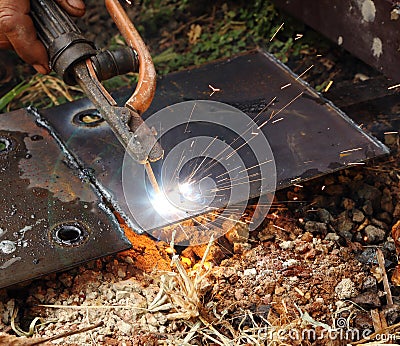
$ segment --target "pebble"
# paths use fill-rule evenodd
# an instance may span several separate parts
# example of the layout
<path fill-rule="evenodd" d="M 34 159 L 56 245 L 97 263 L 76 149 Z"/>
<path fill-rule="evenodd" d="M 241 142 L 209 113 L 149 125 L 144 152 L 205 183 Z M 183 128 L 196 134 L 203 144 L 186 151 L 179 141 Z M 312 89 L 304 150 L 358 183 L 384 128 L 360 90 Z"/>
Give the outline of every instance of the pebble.
<path fill-rule="evenodd" d="M 329 223 L 334 220 L 333 219 L 333 218 L 329 211 L 325 209 L 321 208 L 320 207 L 317 211 L 317 215 L 320 221 L 325 223 Z"/>
<path fill-rule="evenodd" d="M 131 335 L 132 330 L 132 326 L 128 323 L 124 321 L 121 320 L 116 323 L 116 326 L 120 332 L 126 335 Z"/>
<path fill-rule="evenodd" d="M 362 293 L 351 299 L 356 304 L 360 305 L 364 308 L 373 309 L 373 308 L 377 308 L 381 306 L 381 303 L 379 298 L 376 292 L 371 291 L 367 291 Z"/>
<path fill-rule="evenodd" d="M 398 304 L 394 304 L 392 305 L 388 305 L 383 308 L 383 311 L 388 324 L 391 325 L 397 322 L 400 317 L 400 307 Z"/>
<path fill-rule="evenodd" d="M 382 194 L 380 190 L 377 188 L 368 184 L 364 183 L 357 191 L 357 193 L 358 197 L 365 200 L 366 201 L 370 201 L 372 205 L 373 208 L 376 209 L 380 206 L 380 202 Z"/>
<path fill-rule="evenodd" d="M 336 225 L 337 231 L 341 236 L 347 239 L 351 239 L 352 235 L 350 231 L 354 228 L 354 224 L 350 218 L 347 211 L 343 211 L 345 212 L 340 213 L 336 221 Z"/>
<path fill-rule="evenodd" d="M 351 298 L 356 296 L 358 292 L 354 283 L 351 279 L 347 278 L 343 278 L 338 284 L 335 288 L 335 293 L 337 294 L 338 298 L 342 300 Z"/>
<path fill-rule="evenodd" d="M 279 245 L 280 248 L 284 250 L 289 250 L 293 248 L 294 246 L 294 242 L 289 240 L 287 241 L 282 241 Z"/>
<path fill-rule="evenodd" d="M 381 202 L 381 209 L 391 214 L 392 212 L 393 214 L 394 208 L 391 193 L 389 189 L 388 188 L 384 188 L 382 195 Z"/>
<path fill-rule="evenodd" d="M 327 231 L 327 227 L 326 223 L 322 222 L 312 221 L 307 221 L 305 224 L 305 230 L 308 232 L 315 234 L 326 234 L 328 230 Z"/>
<path fill-rule="evenodd" d="M 248 224 L 236 223 L 236 225 L 229 229 L 227 233 L 225 234 L 225 238 L 231 243 L 245 243 L 248 241 L 249 235 L 249 228 Z"/>
<path fill-rule="evenodd" d="M 364 230 L 365 234 L 365 238 L 364 239 L 366 243 L 371 244 L 376 244 L 381 242 L 385 239 L 386 233 L 385 231 L 372 225 L 367 225 Z"/>
<path fill-rule="evenodd" d="M 352 221 L 357 223 L 361 223 L 365 220 L 365 216 L 364 216 L 363 212 L 358 209 L 354 209 L 352 212 Z"/>
<path fill-rule="evenodd" d="M 245 269 L 243 273 L 244 276 L 253 276 L 257 274 L 257 270 L 255 268 L 251 268 L 249 269 Z"/>
<path fill-rule="evenodd" d="M 335 233 L 328 233 L 325 238 L 325 240 L 330 241 L 337 241 L 341 238 Z"/>
<path fill-rule="evenodd" d="M 356 203 L 351 199 L 349 198 L 344 197 L 346 198 L 343 198 L 342 203 L 343 207 L 347 210 L 349 211 L 355 208 Z"/>
<path fill-rule="evenodd" d="M 241 243 L 233 243 L 233 252 L 236 254 L 242 254 L 247 251 L 251 250 L 251 244 L 247 243 L 243 243 L 239 242 Z"/>
<path fill-rule="evenodd" d="M 369 216 L 373 215 L 374 211 L 374 209 L 373 209 L 371 201 L 367 200 L 369 201 L 366 201 L 362 208 L 365 214 Z"/>

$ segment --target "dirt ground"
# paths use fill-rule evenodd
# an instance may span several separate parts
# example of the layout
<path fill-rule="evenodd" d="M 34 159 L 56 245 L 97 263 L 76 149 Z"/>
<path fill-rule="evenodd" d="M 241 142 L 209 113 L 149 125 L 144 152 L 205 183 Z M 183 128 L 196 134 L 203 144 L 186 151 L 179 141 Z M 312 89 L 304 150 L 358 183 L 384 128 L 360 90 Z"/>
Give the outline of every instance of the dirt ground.
<path fill-rule="evenodd" d="M 137 235 L 125 229 L 134 246 L 132 250 L 87 263 L 75 269 L 50 275 L 21 286 L 0 290 L 0 345 L 31 345 L 44 344 L 75 345 L 344 345 L 352 344 L 377 345 L 400 344 L 400 276 L 393 276 L 397 264 L 396 245 L 392 235 L 400 232 L 399 174 L 398 133 L 381 136 L 391 150 L 390 156 L 276 192 L 275 201 L 261 226 L 252 232 L 239 223 L 223 237 L 208 245 L 172 249 L 169 244 L 153 241 L 145 235 Z M 289 57 L 288 65 L 296 72 L 313 63 L 315 67 L 308 76 L 308 82 L 315 87 L 334 77 L 336 83 L 345 82 L 360 83 L 360 79 L 379 77 L 378 73 L 334 46 L 323 46 L 323 57 L 315 58 L 313 47 L 298 56 Z M 95 1 L 88 1 L 88 21 L 81 20 L 81 26 L 96 23 L 97 31 L 90 33 L 99 45 L 106 41 L 104 27 L 114 30 L 105 13 L 96 11 Z M 153 52 L 158 52 L 162 36 L 161 31 L 146 38 Z M 394 104 L 390 114 L 398 116 L 400 104 Z M 30 338 L 22 336 L 31 329 Z M 140 15 L 131 9 L 134 18 Z M 180 23 L 169 23 L 174 28 Z"/>

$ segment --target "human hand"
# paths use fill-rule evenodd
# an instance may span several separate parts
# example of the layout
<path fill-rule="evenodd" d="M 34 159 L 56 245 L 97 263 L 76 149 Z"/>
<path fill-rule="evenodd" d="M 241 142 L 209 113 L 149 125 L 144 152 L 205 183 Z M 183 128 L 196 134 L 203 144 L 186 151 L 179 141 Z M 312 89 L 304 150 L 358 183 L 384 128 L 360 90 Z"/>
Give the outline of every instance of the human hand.
<path fill-rule="evenodd" d="M 32 65 L 39 73 L 45 74 L 50 72 L 48 56 L 45 48 L 38 38 L 36 32 L 33 22 L 30 16 L 30 0 L 0 0 L 0 49 L 14 49 L 19 56 L 27 63 Z M 72 16 L 82 16 L 85 11 L 85 6 L 82 0 L 54 0 Z"/>

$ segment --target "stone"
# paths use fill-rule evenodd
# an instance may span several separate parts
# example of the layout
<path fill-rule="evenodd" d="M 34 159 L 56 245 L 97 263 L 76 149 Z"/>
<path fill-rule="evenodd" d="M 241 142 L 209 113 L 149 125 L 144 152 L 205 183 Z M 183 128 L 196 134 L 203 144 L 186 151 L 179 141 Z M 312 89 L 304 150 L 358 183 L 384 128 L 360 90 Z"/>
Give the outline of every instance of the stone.
<path fill-rule="evenodd" d="M 355 284 L 351 279 L 347 278 L 343 278 L 338 284 L 335 288 L 335 292 L 340 300 L 348 299 L 357 296 L 358 293 Z"/>
<path fill-rule="evenodd" d="M 233 243 L 233 252 L 236 254 L 242 254 L 247 251 L 251 250 L 251 244 L 247 243 Z"/>
<path fill-rule="evenodd" d="M 352 221 L 357 223 L 361 223 L 365 220 L 365 216 L 362 211 L 361 211 L 358 209 L 354 209 L 352 212 Z"/>
<path fill-rule="evenodd" d="M 289 241 L 282 241 L 279 245 L 280 248 L 284 250 L 289 250 L 293 248 L 294 246 L 294 245 L 293 241 L 287 240 Z"/>
<path fill-rule="evenodd" d="M 328 233 L 325 238 L 326 241 L 337 241 L 341 238 L 335 233 Z"/>
<path fill-rule="evenodd" d="M 245 243 L 248 241 L 249 235 L 249 227 L 247 224 L 237 223 L 232 227 L 231 226 L 225 235 L 225 238 L 231 243 Z M 224 225 L 223 228 L 225 229 Z"/>
<path fill-rule="evenodd" d="M 327 231 L 327 227 L 326 223 L 322 222 L 312 221 L 307 221 L 305 224 L 305 230 L 313 234 L 326 234 L 328 230 Z"/>
<path fill-rule="evenodd" d="M 320 221 L 325 223 L 329 223 L 334 220 L 333 219 L 333 218 L 329 211 L 325 209 L 321 208 L 320 207 L 317 211 L 317 215 Z"/>
<path fill-rule="evenodd" d="M 382 309 L 386 319 L 388 325 L 392 325 L 398 321 L 400 317 L 400 307 L 398 304 L 394 304 L 392 305 L 388 305 L 384 307 Z"/>
<path fill-rule="evenodd" d="M 371 224 L 377 227 L 385 230 L 389 230 L 389 229 L 388 225 L 384 222 L 375 218 L 371 218 Z"/>
<path fill-rule="evenodd" d="M 374 210 L 372 205 L 371 201 L 367 200 L 369 201 L 366 201 L 362 208 L 363 212 L 367 215 L 369 216 L 373 215 Z"/>
<path fill-rule="evenodd" d="M 215 263 L 219 264 L 225 256 L 223 252 L 220 247 L 216 244 L 214 243 L 211 247 L 207 257 L 206 261 L 210 262 L 214 261 Z M 206 249 L 208 245 L 209 244 L 202 244 L 204 245 L 199 245 L 193 246 L 191 247 L 196 256 L 200 258 L 203 258 Z"/>
<path fill-rule="evenodd" d="M 132 330 L 132 326 L 128 323 L 122 320 L 121 320 L 116 323 L 116 326 L 120 332 L 126 335 L 131 335 Z"/>
<path fill-rule="evenodd" d="M 348 213 L 349 212 L 345 211 L 341 213 L 340 213 L 336 221 L 336 228 L 338 233 L 343 237 L 350 240 L 352 236 L 353 235 L 349 232 L 353 229 L 354 225 L 354 224 L 350 218 Z"/>
<path fill-rule="evenodd" d="M 342 205 L 345 209 L 349 211 L 355 208 L 356 203 L 351 199 L 346 197 L 342 199 Z"/>
<path fill-rule="evenodd" d="M 377 188 L 368 184 L 364 183 L 357 191 L 357 196 L 365 201 L 370 201 L 372 205 L 373 209 L 377 210 L 380 206 L 380 202 L 382 194 L 380 190 Z"/>
<path fill-rule="evenodd" d="M 362 290 L 365 291 L 370 291 L 377 292 L 377 283 L 376 278 L 372 276 L 368 276 L 364 281 L 362 285 Z"/>
<path fill-rule="evenodd" d="M 257 274 L 257 270 L 254 268 L 248 268 L 250 269 L 245 269 L 243 273 L 244 276 L 253 276 Z"/>
<path fill-rule="evenodd" d="M 351 299 L 353 302 L 363 307 L 364 308 L 372 309 L 377 308 L 381 306 L 381 303 L 379 298 L 376 292 L 371 291 L 367 291 L 362 293 Z"/>
<path fill-rule="evenodd" d="M 328 185 L 324 190 L 324 192 L 331 196 L 341 196 L 344 194 L 345 190 L 345 189 L 344 185 L 334 184 L 332 185 Z"/>
<path fill-rule="evenodd" d="M 383 193 L 382 191 L 381 205 L 381 209 L 391 214 L 394 210 L 394 207 L 391 192 L 388 188 L 384 188 Z"/>
<path fill-rule="evenodd" d="M 386 233 L 385 231 L 377 227 L 372 225 L 369 225 L 365 227 L 364 231 L 365 237 L 364 236 L 364 241 L 369 244 L 377 244 L 381 242 L 385 239 Z"/>

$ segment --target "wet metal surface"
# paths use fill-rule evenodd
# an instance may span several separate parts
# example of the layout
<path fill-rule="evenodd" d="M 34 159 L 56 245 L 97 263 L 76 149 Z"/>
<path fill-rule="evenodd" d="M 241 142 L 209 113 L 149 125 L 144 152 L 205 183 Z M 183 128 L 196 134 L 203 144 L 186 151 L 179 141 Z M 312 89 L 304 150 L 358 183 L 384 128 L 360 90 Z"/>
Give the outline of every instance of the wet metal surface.
<path fill-rule="evenodd" d="M 59 145 L 47 129 L 37 124 L 37 113 L 33 110 L 21 110 L 0 115 L 0 282 L 0 288 L 56 271 L 63 270 L 89 260 L 127 249 L 130 245 L 109 208 L 102 204 L 102 197 L 94 186 L 85 177 L 70 155 L 62 151 Z"/>
<path fill-rule="evenodd" d="M 400 34 L 400 7 L 398 1 L 368 0 L 335 1 L 327 0 L 313 1 L 301 0 L 273 0 L 276 5 L 329 38 L 347 50 L 367 63 L 373 66 L 390 78 L 398 82 L 400 81 Z"/>
<path fill-rule="evenodd" d="M 345 115 L 303 83 L 285 67 L 263 52 L 254 52 L 224 61 L 215 62 L 195 69 L 170 74 L 159 81 L 156 96 L 149 110 L 144 114 L 144 118 L 165 107 L 177 102 L 200 99 L 220 101 L 236 107 L 260 123 L 266 122 L 274 110 L 274 117 L 261 128 L 270 143 L 274 155 L 277 172 L 277 188 L 284 188 L 294 183 L 353 165 L 377 156 L 388 154 L 387 149 L 379 142 L 363 132 Z M 124 151 L 105 122 L 100 122 L 95 126 L 86 126 L 72 121 L 77 113 L 90 112 L 93 107 L 86 99 L 58 107 L 42 111 L 41 115 L 49 121 L 70 151 L 74 153 L 85 169 L 97 179 L 99 188 L 108 193 L 113 206 L 130 221 L 130 225 L 139 232 L 144 230 L 134 222 L 125 199 L 122 187 L 121 173 Z M 200 127 L 192 126 L 190 133 L 183 133 L 179 127 L 160 141 L 168 156 L 168 151 L 178 142 L 187 139 L 205 130 Z M 122 103 L 130 95 L 129 91 L 116 97 Z M 148 225 L 151 230 L 151 225 L 160 225 L 156 219 Z M 221 90 L 214 94 L 209 85 Z M 128 197 L 140 199 L 142 194 Z M 268 106 L 276 96 L 275 102 Z M 147 209 L 153 208 L 148 204 Z"/>

